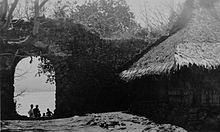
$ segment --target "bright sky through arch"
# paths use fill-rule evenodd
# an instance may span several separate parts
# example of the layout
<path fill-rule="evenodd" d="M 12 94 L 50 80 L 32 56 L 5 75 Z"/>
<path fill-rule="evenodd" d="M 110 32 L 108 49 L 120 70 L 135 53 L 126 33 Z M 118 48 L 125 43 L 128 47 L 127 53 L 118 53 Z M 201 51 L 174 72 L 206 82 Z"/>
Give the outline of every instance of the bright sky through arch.
<path fill-rule="evenodd" d="M 23 59 L 17 64 L 16 68 L 15 73 L 14 77 L 15 76 L 14 80 L 15 92 L 18 92 L 26 89 L 27 92 L 31 92 L 46 91 L 55 91 L 55 84 L 46 83 L 47 77 L 46 75 L 42 74 L 40 77 L 36 76 L 36 75 L 38 71 L 38 65 L 40 62 L 37 57 L 33 57 L 33 60 L 31 64 L 30 61 L 30 57 L 28 57 Z"/>

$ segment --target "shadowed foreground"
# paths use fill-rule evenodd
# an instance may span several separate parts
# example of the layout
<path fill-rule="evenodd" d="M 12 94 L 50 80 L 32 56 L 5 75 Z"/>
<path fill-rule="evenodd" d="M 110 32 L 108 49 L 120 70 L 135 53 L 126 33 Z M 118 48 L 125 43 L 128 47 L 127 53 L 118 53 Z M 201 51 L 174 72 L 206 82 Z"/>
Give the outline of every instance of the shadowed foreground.
<path fill-rule="evenodd" d="M 86 116 L 81 116 L 83 117 L 76 116 L 69 118 L 58 119 L 48 120 L 37 120 L 39 121 L 26 120 L 20 121 L 22 120 L 9 120 L 1 121 L 1 130 L 4 131 L 26 131 L 30 132 L 35 131 L 64 131 L 95 132 L 102 132 L 113 131 L 128 132 L 126 131 L 133 132 L 152 132 L 156 130 L 162 132 L 166 131 L 169 132 L 187 132 L 184 129 L 173 125 L 167 124 L 157 124 L 151 121 L 144 117 L 141 117 L 123 113 L 119 112 L 115 112 L 111 113 L 95 114 L 90 114 Z"/>

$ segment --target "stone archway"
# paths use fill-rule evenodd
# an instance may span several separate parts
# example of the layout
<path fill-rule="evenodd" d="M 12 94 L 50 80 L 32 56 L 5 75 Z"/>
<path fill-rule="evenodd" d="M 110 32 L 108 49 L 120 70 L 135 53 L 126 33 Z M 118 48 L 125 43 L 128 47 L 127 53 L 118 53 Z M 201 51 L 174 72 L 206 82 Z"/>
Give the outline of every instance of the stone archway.
<path fill-rule="evenodd" d="M 14 75 L 15 67 L 22 57 L 31 56 L 43 56 L 48 58 L 53 64 L 56 75 L 56 108 L 55 115 L 58 117 L 65 117 L 77 114 L 84 114 L 90 112 L 94 112 L 113 111 L 122 106 L 126 106 L 127 90 L 124 83 L 118 78 L 119 71 L 116 70 L 147 46 L 144 40 L 133 39 L 127 40 L 119 40 L 103 39 L 93 30 L 81 24 L 74 24 L 72 20 L 64 19 L 54 20 L 47 18 L 39 17 L 39 11 L 36 7 L 36 16 L 29 22 L 22 20 L 15 21 L 9 31 L 10 20 L 11 16 L 7 16 L 7 23 L 0 22 L 0 26 L 3 23 L 6 27 L 0 30 L 0 79 L 1 101 L 1 117 L 5 119 L 14 118 L 17 116 L 15 109 L 15 104 L 13 103 L 14 83 Z M 41 8 L 45 3 L 38 4 L 36 0 L 35 6 Z"/>
<path fill-rule="evenodd" d="M 82 106 L 76 106 L 75 103 L 76 102 L 79 102 L 77 98 L 71 98 L 79 93 L 73 92 L 72 87 L 77 83 L 72 77 L 73 69 L 71 69 L 72 64 L 71 63 L 77 59 L 79 59 L 72 56 L 73 49 L 67 46 L 73 46 L 65 44 L 67 43 L 63 43 L 62 49 L 60 45 L 55 45 L 59 40 L 65 41 L 65 38 L 63 38 L 62 34 L 65 34 L 65 28 L 61 28 L 62 30 L 58 33 L 54 31 L 60 29 L 56 22 L 57 21 L 52 21 L 54 25 L 51 27 L 47 27 L 52 29 L 49 35 L 47 34 L 47 31 L 39 35 L 39 37 L 37 40 L 33 41 L 33 45 L 25 45 L 21 47 L 15 44 L 9 44 L 4 39 L 0 40 L 0 79 L 1 101 L 1 119 L 12 119 L 20 116 L 16 112 L 15 108 L 15 104 L 13 100 L 14 92 L 14 78 L 15 68 L 19 61 L 25 57 L 32 55 L 35 56 L 39 55 L 48 58 L 53 63 L 56 74 L 56 85 L 57 90 L 56 95 L 56 108 L 55 115 L 60 116 L 67 116 L 75 114 L 77 112 L 74 112 L 73 108 L 76 109 L 75 111 L 80 111 L 78 108 Z M 89 34 L 82 25 L 72 24 L 72 35 L 76 35 L 73 38 L 76 38 L 78 34 Z M 13 32 L 18 33 L 15 31 L 10 31 L 11 36 L 13 36 Z M 63 110 L 68 111 L 67 114 L 63 113 Z M 74 42 L 74 40 L 71 40 L 72 38 L 70 38 L 70 42 Z M 52 24 L 48 21 L 49 26 Z M 62 37 L 58 38 L 59 34 Z M 45 37 L 45 33 L 48 36 Z M 42 41 L 38 41 L 39 38 Z M 58 36 L 53 36 L 58 34 Z M 48 43 L 50 44 L 48 47 Z M 47 41 L 50 40 L 50 42 Z M 74 100 L 74 102 L 71 101 Z"/>
<path fill-rule="evenodd" d="M 23 59 L 23 57 L 5 56 L 1 56 L 0 59 L 0 76 L 1 104 L 1 118 L 4 119 L 13 119 L 18 118 L 20 117 L 16 111 L 16 105 L 14 102 L 14 93 L 15 89 L 14 84 L 14 77 L 16 65 Z M 65 65 L 67 58 L 65 57 L 57 57 L 53 56 L 52 58 L 51 56 L 51 62 L 53 63 L 55 72 L 56 72 L 55 76 L 56 86 L 56 96 L 55 94 L 56 101 L 55 99 L 56 108 L 58 108 L 58 114 L 55 110 L 55 115 L 62 115 L 64 109 L 68 109 L 66 105 L 69 100 L 62 91 L 66 89 L 69 89 L 70 84 L 67 83 L 69 83 L 68 74 L 69 71 L 64 69 L 63 64 Z M 68 90 L 67 92 L 64 93 L 68 93 Z"/>
<path fill-rule="evenodd" d="M 47 69 L 41 69 L 46 66 L 41 60 L 42 59 L 38 56 L 39 57 L 27 57 L 22 59 L 17 65 L 15 69 L 14 80 L 14 101 L 16 104 L 16 110 L 19 115 L 23 115 L 28 116 L 27 110 L 28 112 L 30 108 L 30 104 L 36 105 L 40 105 L 39 106 L 41 113 L 41 114 L 45 113 L 47 108 L 48 108 L 52 111 L 56 110 L 55 109 L 55 90 L 56 92 L 55 74 L 54 70 L 48 71 L 44 71 Z M 50 61 L 46 59 L 45 62 L 50 62 Z M 52 64 L 50 64 L 50 65 L 53 70 Z"/>
<path fill-rule="evenodd" d="M 56 75 L 55 79 L 56 83 L 56 108 L 55 113 L 56 117 L 65 117 L 93 112 L 97 112 L 121 110 L 127 106 L 128 91 L 126 88 L 126 84 L 119 79 L 117 68 L 124 64 L 147 45 L 145 41 L 133 39 L 123 40 L 119 40 L 101 39 L 97 34 L 80 24 L 75 24 L 70 21 L 64 22 L 66 21 L 44 20 L 48 22 L 41 28 L 42 32 L 33 43 L 33 45 L 26 45 L 17 52 L 16 45 L 4 44 L 4 42 L 0 41 L 0 54 L 9 52 L 12 54 L 6 54 L 0 55 L 0 79 L 1 83 L 0 86 L 2 97 L 1 101 L 2 105 L 2 118 L 16 118 L 15 104 L 13 103 L 14 83 L 14 70 L 16 65 L 22 58 L 22 56 L 30 56 L 30 54 L 34 56 L 42 56 L 48 58 L 53 64 Z M 27 55 L 26 51 L 30 52 Z"/>

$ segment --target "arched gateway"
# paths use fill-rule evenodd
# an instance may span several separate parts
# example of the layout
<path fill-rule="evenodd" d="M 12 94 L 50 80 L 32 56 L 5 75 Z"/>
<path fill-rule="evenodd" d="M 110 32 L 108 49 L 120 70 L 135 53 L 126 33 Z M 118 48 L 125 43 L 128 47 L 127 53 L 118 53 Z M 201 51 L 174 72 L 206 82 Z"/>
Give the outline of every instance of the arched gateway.
<path fill-rule="evenodd" d="M 14 88 L 14 74 L 17 63 L 22 59 L 29 56 L 40 56 L 49 59 L 54 66 L 56 87 L 56 104 L 55 117 L 63 117 L 86 113 L 121 110 L 128 107 L 130 101 L 127 84 L 121 80 L 118 74 L 123 64 L 124 64 L 148 45 L 144 40 L 134 39 L 121 40 L 103 39 L 95 32 L 80 24 L 75 24 L 70 20 L 55 20 L 39 17 L 39 10 L 36 9 L 34 19 L 29 22 L 21 20 L 13 21 L 10 20 L 11 16 L 10 12 L 5 21 L 0 21 L 0 79 L 1 101 L 1 118 L 4 119 L 16 118 L 17 114 L 15 109 L 15 105 L 13 100 Z M 36 3 L 35 7 L 41 8 L 46 0 L 44 0 L 41 4 Z M 46 65 L 43 70 L 52 70 Z"/>
<path fill-rule="evenodd" d="M 49 22 L 43 25 L 37 39 L 32 40 L 27 43 L 35 43 L 33 44 L 26 44 L 20 47 L 20 45 L 13 41 L 9 43 L 10 37 L 20 38 L 26 36 L 25 30 L 30 30 L 23 26 L 32 25 L 32 22 L 17 21 L 14 26 L 13 30 L 9 30 L 4 32 L 1 32 L 3 37 L 0 42 L 0 63 L 1 61 L 0 70 L 0 78 L 1 100 L 1 115 L 2 119 L 10 118 L 14 118 L 18 115 L 15 110 L 15 104 L 13 100 L 14 94 L 14 78 L 15 68 L 19 61 L 26 57 L 31 56 L 40 56 L 49 59 L 53 66 L 56 73 L 56 102 L 56 111 L 57 115 L 61 116 L 65 116 L 76 113 L 70 108 L 73 106 L 77 109 L 77 105 L 71 103 L 71 101 L 79 102 L 78 99 L 71 98 L 78 92 L 77 91 L 73 81 L 73 77 L 75 70 L 72 65 L 74 60 L 78 59 L 79 54 L 76 54 L 77 50 L 74 57 L 72 53 L 75 45 L 71 43 L 78 43 L 82 40 L 89 36 L 94 39 L 93 34 L 88 32 L 82 25 L 74 24 L 67 24 L 67 26 L 60 21 L 46 20 L 42 20 Z M 45 63 L 44 70 L 48 71 L 52 70 L 49 63 Z M 71 32 L 67 39 L 65 35 L 68 28 Z M 64 110 L 65 110 L 66 115 L 59 114 Z M 75 94 L 70 94 L 73 90 Z M 17 29 L 23 29 L 20 31 Z M 62 24 L 62 26 L 58 25 Z"/>
<path fill-rule="evenodd" d="M 48 59 L 39 57 L 34 57 L 30 56 L 32 57 L 27 57 L 21 60 L 17 65 L 15 69 L 14 80 L 14 101 L 16 104 L 16 110 L 19 115 L 28 116 L 29 116 L 28 111 L 30 110 L 30 106 L 32 103 L 35 107 L 35 105 L 39 105 L 41 115 L 46 112 L 49 107 L 50 111 L 54 111 L 55 109 L 55 93 L 56 89 L 55 78 L 55 72 L 53 66 L 53 65 Z M 51 71 L 44 70 L 46 66 L 50 67 Z M 50 63 L 46 65 L 45 64 L 45 63 Z"/>
<path fill-rule="evenodd" d="M 101 39 L 96 33 L 91 31 L 83 25 L 71 23 L 71 20 L 64 21 L 60 20 L 56 20 L 44 19 L 44 24 L 40 27 L 39 32 L 36 38 L 22 45 L 6 40 L 13 36 L 24 35 L 16 38 L 21 38 L 28 35 L 27 34 L 32 31 L 25 28 L 32 27 L 33 23 L 23 21 L 16 25 L 13 30 L 8 31 L 4 34 L 4 38 L 0 42 L 0 73 L 1 105 L 1 116 L 3 119 L 8 118 L 15 118 L 17 114 L 15 110 L 15 105 L 13 101 L 14 87 L 14 77 L 15 67 L 22 58 L 29 56 L 40 56 L 49 59 L 53 65 L 56 75 L 55 74 L 56 90 L 56 108 L 55 113 L 56 117 L 63 117 L 86 113 L 97 112 L 121 110 L 127 107 L 130 101 L 129 97 L 127 84 L 121 80 L 117 73 L 119 68 L 129 60 L 142 49 L 147 45 L 145 41 L 136 39 L 122 40 Z M 46 65 L 44 70 L 51 70 Z"/>

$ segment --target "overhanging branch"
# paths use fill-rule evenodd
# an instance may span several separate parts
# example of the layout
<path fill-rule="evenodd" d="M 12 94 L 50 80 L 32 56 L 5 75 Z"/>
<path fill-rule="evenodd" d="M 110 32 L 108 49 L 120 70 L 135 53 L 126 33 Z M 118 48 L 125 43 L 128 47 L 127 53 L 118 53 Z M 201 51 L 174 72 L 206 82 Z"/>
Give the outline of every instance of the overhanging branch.
<path fill-rule="evenodd" d="M 11 6 L 10 11 L 9 9 L 8 16 L 6 22 L 3 27 L 3 29 L 8 29 L 10 23 L 12 18 L 12 15 L 17 5 L 18 1 L 19 0 L 14 0 L 14 1 Z M 3 0 L 5 1 L 5 5 L 6 11 L 8 7 L 8 3 L 7 0 Z M 3 17 L 2 15 L 3 19 L 7 16 L 6 15 L 5 13 Z M 6 12 L 7 14 L 7 11 Z"/>
<path fill-rule="evenodd" d="M 48 0 L 45 0 L 42 2 L 41 3 L 39 6 L 40 9 L 45 5 Z"/>
<path fill-rule="evenodd" d="M 7 14 L 8 2 L 7 0 L 3 0 L 1 3 L 1 12 L 0 10 L 1 21 L 5 21 L 5 18 Z"/>
<path fill-rule="evenodd" d="M 13 56 L 15 54 L 11 53 L 1 53 L 0 56 Z"/>
<path fill-rule="evenodd" d="M 38 19 L 39 17 L 39 13 L 41 8 L 45 5 L 48 0 L 46 0 L 42 1 L 39 5 L 39 0 L 35 0 L 34 5 L 34 25 L 32 33 L 26 37 L 26 38 L 22 40 L 18 39 L 19 40 L 5 40 L 9 43 L 7 44 L 18 46 L 18 47 L 22 47 L 29 44 L 29 45 L 33 45 L 37 35 L 39 31 L 39 29 L 40 23 Z M 4 25 L 1 29 L 4 30 L 8 30 L 8 28 L 12 18 L 12 15 L 18 3 L 18 0 L 14 0 L 14 2 L 13 2 L 11 7 L 8 13 L 7 19 Z M 3 0 L 2 4 L 1 5 L 1 10 L 3 10 L 3 12 L 5 8 L 8 8 L 8 0 Z M 7 13 L 7 9 L 5 14 L 5 12 L 1 13 L 0 12 L 1 18 L 5 19 Z"/>
<path fill-rule="evenodd" d="M 40 12 L 41 8 L 45 5 L 48 0 L 43 0 L 45 1 L 41 2 L 40 6 L 39 4 L 39 0 L 35 0 L 34 7 L 35 11 L 34 22 L 33 35 L 36 35 L 37 34 L 39 29 L 40 23 L 38 20 L 38 19 Z"/>
<path fill-rule="evenodd" d="M 25 45 L 23 44 L 27 43 L 27 41 L 31 39 L 31 36 L 30 35 L 28 36 L 23 40 L 16 40 L 18 39 L 14 40 L 10 40 L 6 41 L 9 43 L 7 44 L 14 45 Z"/>

